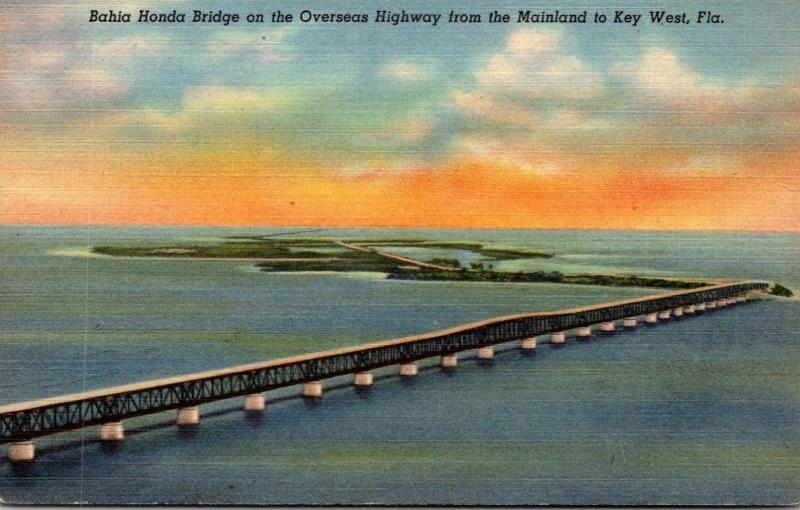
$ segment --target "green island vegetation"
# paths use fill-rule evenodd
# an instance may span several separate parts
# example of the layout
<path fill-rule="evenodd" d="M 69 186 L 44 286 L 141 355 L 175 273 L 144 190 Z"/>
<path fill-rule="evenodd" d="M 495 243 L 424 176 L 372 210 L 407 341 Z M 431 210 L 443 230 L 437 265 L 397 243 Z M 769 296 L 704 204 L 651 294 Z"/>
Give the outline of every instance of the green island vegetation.
<path fill-rule="evenodd" d="M 314 251 L 315 248 L 329 248 L 335 245 L 329 242 L 298 242 L 294 240 L 283 240 L 279 241 L 249 242 L 228 242 L 216 245 L 171 246 L 147 247 L 123 247 L 101 246 L 93 248 L 93 252 L 106 255 L 134 257 L 214 258 L 247 258 L 258 259 L 281 258 L 314 258 L 327 259 L 336 254 Z M 350 250 L 343 248 L 348 254 Z"/>
<path fill-rule="evenodd" d="M 230 237 L 226 242 L 214 245 L 189 245 L 185 246 L 129 247 L 99 246 L 92 249 L 95 253 L 112 256 L 173 258 L 234 259 L 251 260 L 264 272 L 379 272 L 387 274 L 387 278 L 402 280 L 527 283 L 535 282 L 626 287 L 637 287 L 687 289 L 700 287 L 713 283 L 699 280 L 604 274 L 567 274 L 556 271 L 505 272 L 488 269 L 484 262 L 554 257 L 552 253 L 542 251 L 496 248 L 473 242 L 390 239 L 271 238 L 267 236 Z M 386 247 L 402 247 L 467 250 L 481 255 L 481 259 L 470 263 L 470 268 L 464 268 L 456 258 L 438 256 L 427 260 L 399 260 L 381 250 Z M 768 293 L 784 297 L 794 296 L 791 290 L 774 282 L 769 288 Z"/>
<path fill-rule="evenodd" d="M 458 269 L 462 268 L 460 263 L 457 259 L 447 258 L 434 258 L 427 262 L 435 265 L 444 266 L 449 266 Z"/>
<path fill-rule="evenodd" d="M 767 293 L 782 297 L 793 297 L 793 292 L 789 289 L 777 283 L 771 283 Z"/>
<path fill-rule="evenodd" d="M 625 286 L 690 289 L 710 285 L 708 282 L 700 281 L 679 280 L 628 275 L 586 274 L 565 274 L 557 271 L 507 272 L 480 270 L 472 270 L 446 271 L 423 268 L 416 271 L 401 271 L 390 273 L 388 277 L 394 279 L 419 280 L 456 281 L 509 282 L 540 282 L 591 285 L 613 286 L 618 287 Z"/>
<path fill-rule="evenodd" d="M 384 247 L 401 247 L 434 248 L 473 251 L 486 258 L 497 260 L 512 260 L 522 258 L 552 258 L 554 253 L 537 250 L 488 247 L 482 243 L 466 241 L 438 241 L 418 239 L 329 239 L 323 241 L 333 243 L 337 241 L 377 249 Z M 247 236 L 230 238 L 247 242 L 261 242 L 270 240 L 270 237 L 258 236 Z M 320 242 L 320 239 L 303 239 L 296 238 L 289 240 L 273 240 L 279 242 L 295 242 L 299 243 Z"/>

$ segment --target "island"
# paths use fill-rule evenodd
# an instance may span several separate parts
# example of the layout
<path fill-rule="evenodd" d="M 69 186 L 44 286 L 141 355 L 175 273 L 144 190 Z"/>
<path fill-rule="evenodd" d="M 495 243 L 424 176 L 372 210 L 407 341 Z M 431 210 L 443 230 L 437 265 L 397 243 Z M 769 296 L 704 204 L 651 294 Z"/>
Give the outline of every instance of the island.
<path fill-rule="evenodd" d="M 383 239 L 279 238 L 268 236 L 237 236 L 215 245 L 135 247 L 98 246 L 93 248 L 93 252 L 110 256 L 127 257 L 188 258 L 192 259 L 249 261 L 265 272 L 378 272 L 386 274 L 388 279 L 436 281 L 525 283 L 536 282 L 601 286 L 688 289 L 710 285 L 717 282 L 700 279 L 658 277 L 624 274 L 563 273 L 559 271 L 503 271 L 496 269 L 494 262 L 505 261 L 552 258 L 555 254 L 547 251 L 489 246 L 481 243 L 464 241 L 444 241 L 424 239 Z M 773 282 L 768 292 L 777 296 L 792 297 L 792 290 Z M 429 254 L 429 256 L 409 256 L 407 250 Z M 458 254 L 469 254 L 469 263 L 459 259 Z"/>

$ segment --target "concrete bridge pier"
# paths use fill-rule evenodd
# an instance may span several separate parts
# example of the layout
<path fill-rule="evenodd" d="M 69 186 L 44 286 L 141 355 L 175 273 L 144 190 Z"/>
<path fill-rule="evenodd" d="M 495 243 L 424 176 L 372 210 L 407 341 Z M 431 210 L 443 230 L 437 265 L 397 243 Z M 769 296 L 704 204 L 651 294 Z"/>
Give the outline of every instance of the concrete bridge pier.
<path fill-rule="evenodd" d="M 566 337 L 564 332 L 553 332 L 550 336 L 550 343 L 554 345 L 564 345 L 566 342 Z"/>
<path fill-rule="evenodd" d="M 732 297 L 730 297 L 726 299 L 727 305 L 731 306 L 737 304 L 736 298 Z"/>
<path fill-rule="evenodd" d="M 697 304 L 694 306 L 695 312 L 696 313 L 701 313 L 705 311 L 706 309 L 706 303 L 704 302 Z"/>
<path fill-rule="evenodd" d="M 584 340 L 589 338 L 593 335 L 592 334 L 591 326 L 586 326 L 582 327 L 577 328 L 577 339 L 580 340 Z"/>
<path fill-rule="evenodd" d="M 399 370 L 399 375 L 403 377 L 412 377 L 418 375 L 418 367 L 415 361 L 410 363 L 401 364 Z"/>
<path fill-rule="evenodd" d="M 705 303 L 707 311 L 708 310 L 712 310 L 716 309 L 716 301 L 711 301 L 706 303 Z"/>
<path fill-rule="evenodd" d="M 302 396 L 304 397 L 313 398 L 321 398 L 323 394 L 323 388 L 322 381 L 312 381 L 304 384 Z"/>
<path fill-rule="evenodd" d="M 649 313 L 651 314 L 646 314 L 644 317 L 644 323 L 647 325 L 654 325 L 658 323 L 658 314 L 656 313 Z"/>
<path fill-rule="evenodd" d="M 244 403 L 244 411 L 249 412 L 263 412 L 266 408 L 266 403 L 264 395 L 262 393 L 258 393 L 245 396 Z"/>
<path fill-rule="evenodd" d="M 722 308 L 727 306 L 727 302 L 725 299 L 721 299 L 716 301 L 716 305 L 718 308 Z"/>
<path fill-rule="evenodd" d="M 19 441 L 10 443 L 8 454 L 8 458 L 10 462 L 26 462 L 33 461 L 35 457 L 35 448 L 34 443 L 31 439 L 26 441 Z"/>
<path fill-rule="evenodd" d="M 614 321 L 605 321 L 607 322 L 602 322 L 600 325 L 600 332 L 603 334 L 610 335 L 614 333 L 615 331 L 615 325 Z"/>
<path fill-rule="evenodd" d="M 537 346 L 537 341 L 536 337 L 528 337 L 530 338 L 525 338 L 521 341 L 521 345 L 520 346 L 522 350 L 535 350 Z"/>
<path fill-rule="evenodd" d="M 742 303 L 746 302 L 747 299 L 746 296 L 742 295 L 738 296 L 735 299 L 737 303 Z"/>
<path fill-rule="evenodd" d="M 477 358 L 480 360 L 489 360 L 494 358 L 494 353 L 493 346 L 485 346 L 487 347 L 482 347 L 478 349 L 477 354 Z"/>
<path fill-rule="evenodd" d="M 623 328 L 630 330 L 636 329 L 638 326 L 638 321 L 636 317 L 628 317 L 623 320 Z"/>
<path fill-rule="evenodd" d="M 660 311 L 657 316 L 659 320 L 669 320 L 671 316 L 671 310 L 663 310 L 665 311 Z"/>
<path fill-rule="evenodd" d="M 453 354 L 451 355 L 443 355 L 441 358 L 441 367 L 445 369 L 453 369 L 457 367 L 458 363 L 458 354 Z"/>
<path fill-rule="evenodd" d="M 118 422 L 113 422 L 102 424 L 100 430 L 100 437 L 101 441 L 125 441 L 125 436 L 123 423 L 120 421 Z"/>
<path fill-rule="evenodd" d="M 683 308 L 681 307 L 677 307 L 673 309 L 672 313 L 675 318 L 679 318 L 683 316 Z"/>
<path fill-rule="evenodd" d="M 359 387 L 365 387 L 372 386 L 374 381 L 373 374 L 370 372 L 361 372 L 354 374 L 353 381 L 353 385 Z"/>
<path fill-rule="evenodd" d="M 688 305 L 683 308 L 683 310 L 684 314 L 693 315 L 695 314 L 695 309 L 694 305 Z"/>
<path fill-rule="evenodd" d="M 177 416 L 176 423 L 179 426 L 188 427 L 195 426 L 199 424 L 199 406 L 191 406 L 189 407 L 179 408 L 177 412 Z"/>

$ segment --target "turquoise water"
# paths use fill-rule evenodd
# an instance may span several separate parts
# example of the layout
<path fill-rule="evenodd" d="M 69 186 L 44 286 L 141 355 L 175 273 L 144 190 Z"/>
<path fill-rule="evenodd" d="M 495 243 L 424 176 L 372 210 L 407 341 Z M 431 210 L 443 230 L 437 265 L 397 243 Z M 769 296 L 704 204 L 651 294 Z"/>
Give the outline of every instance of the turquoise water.
<path fill-rule="evenodd" d="M 111 450 L 96 442 L 96 428 L 38 439 L 39 457 L 31 466 L 14 466 L 0 460 L 0 497 L 11 503 L 402 503 L 498 504 L 533 503 L 683 504 L 784 503 L 800 500 L 800 348 L 798 338 L 800 307 L 795 299 L 753 303 L 673 323 L 555 349 L 542 348 L 532 357 L 510 348 L 487 366 L 466 358 L 453 374 L 430 366 L 411 384 L 403 383 L 388 368 L 366 394 L 346 385 L 329 390 L 317 406 L 295 398 L 297 387 L 267 394 L 272 403 L 263 419 L 245 418 L 236 400 L 204 406 L 201 426 L 190 436 L 171 427 L 172 412 L 129 420 L 127 442 Z M 266 274 L 245 262 L 123 259 L 89 256 L 88 247 L 100 244 L 189 244 L 218 242 L 227 235 L 278 232 L 282 229 L 0 227 L 0 374 L 1 404 L 415 333 L 513 312 L 553 309 L 655 292 L 651 290 L 553 285 L 392 281 L 377 274 Z M 497 246 L 554 251 L 556 258 L 524 262 L 537 268 L 710 277 L 772 279 L 799 290 L 798 236 L 783 234 L 502 231 L 354 230 L 317 233 L 329 237 L 400 237 L 475 241 Z"/>

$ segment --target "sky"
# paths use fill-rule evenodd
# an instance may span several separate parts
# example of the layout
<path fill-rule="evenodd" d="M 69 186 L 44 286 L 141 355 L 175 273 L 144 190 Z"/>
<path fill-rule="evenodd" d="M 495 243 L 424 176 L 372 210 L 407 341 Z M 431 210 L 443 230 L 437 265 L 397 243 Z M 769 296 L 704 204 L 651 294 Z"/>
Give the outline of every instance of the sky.
<path fill-rule="evenodd" d="M 689 25 L 615 24 L 555 25 L 515 23 L 517 10 L 538 8 L 521 2 L 372 1 L 220 2 L 169 1 L 113 4 L 112 9 L 138 14 L 139 8 L 161 12 L 226 11 L 242 13 L 310 12 L 367 13 L 371 21 L 363 24 L 293 23 L 184 24 L 88 23 L 91 8 L 106 13 L 110 5 L 89 1 L 10 2 L 0 5 L 0 223 L 40 224 L 281 225 L 482 228 L 654 229 L 800 231 L 798 168 L 800 161 L 800 32 L 795 28 L 800 6 L 791 0 L 705 2 L 701 8 L 720 14 L 725 24 L 695 24 L 697 3 L 622 1 L 608 8 L 583 1 L 553 1 L 547 7 L 565 12 L 600 11 L 612 18 L 616 8 L 645 15 L 652 9 L 689 13 Z M 377 10 L 445 13 L 453 10 L 484 14 L 495 8 L 512 14 L 509 24 L 390 25 L 371 22 Z"/>

